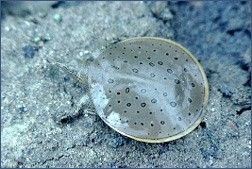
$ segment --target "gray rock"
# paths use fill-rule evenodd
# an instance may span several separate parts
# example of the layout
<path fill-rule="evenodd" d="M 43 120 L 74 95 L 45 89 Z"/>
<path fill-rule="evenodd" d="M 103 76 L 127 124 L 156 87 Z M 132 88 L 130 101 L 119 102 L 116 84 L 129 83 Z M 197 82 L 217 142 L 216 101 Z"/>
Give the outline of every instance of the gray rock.
<path fill-rule="evenodd" d="M 244 167 L 251 168 L 251 106 L 251 90 L 248 82 L 251 69 L 250 65 L 251 37 L 250 2 L 235 1 L 214 1 L 168 2 L 14 2 L 4 2 L 5 8 L 1 12 L 4 16 L 1 21 L 1 60 L 1 85 L 2 89 L 1 98 L 1 134 L 2 138 L 1 147 L 1 166 L 6 167 L 97 167 L 163 167 L 167 168 L 210 167 Z M 82 75 L 85 70 L 85 61 L 97 56 L 100 49 L 114 42 L 137 36 L 155 36 L 174 39 L 190 50 L 200 61 L 207 74 L 210 87 L 210 97 L 204 121 L 198 128 L 183 138 L 165 144 L 149 144 L 141 143 L 120 135 L 107 126 L 97 115 L 85 114 L 87 110 L 92 110 L 93 106 L 89 101 L 87 86 L 81 84 L 67 72 L 53 64 L 57 61 L 71 70 L 77 75 Z"/>
<path fill-rule="evenodd" d="M 38 48 L 34 46 L 28 45 L 26 47 L 25 45 L 22 49 L 24 53 L 24 57 L 27 58 L 33 58 L 35 54 L 36 51 L 38 51 Z"/>

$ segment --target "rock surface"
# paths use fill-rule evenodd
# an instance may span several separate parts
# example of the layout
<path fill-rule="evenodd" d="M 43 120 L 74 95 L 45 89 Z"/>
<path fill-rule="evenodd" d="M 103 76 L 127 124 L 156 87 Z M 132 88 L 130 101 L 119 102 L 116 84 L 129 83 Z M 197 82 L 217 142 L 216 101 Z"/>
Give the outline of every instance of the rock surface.
<path fill-rule="evenodd" d="M 185 2 L 64 2 L 52 1 L 37 5 L 38 2 L 22 2 L 18 5 L 4 2 L 2 11 L 1 28 L 1 85 L 2 89 L 1 98 L 1 167 L 109 167 L 113 168 L 126 167 L 245 167 L 251 167 L 251 68 L 251 42 L 250 19 L 251 11 L 249 1 L 204 2 L 200 1 Z M 118 134 L 101 121 L 99 117 L 91 113 L 86 113 L 87 109 L 93 111 L 93 107 L 88 98 L 86 85 L 81 85 L 72 76 L 50 62 L 57 61 L 80 75 L 84 70 L 83 60 L 87 59 L 98 54 L 98 50 L 111 43 L 135 36 L 153 36 L 173 39 L 186 47 L 199 59 L 207 74 L 210 87 L 210 96 L 205 119 L 197 129 L 183 138 L 165 144 L 147 144 L 135 141 Z"/>

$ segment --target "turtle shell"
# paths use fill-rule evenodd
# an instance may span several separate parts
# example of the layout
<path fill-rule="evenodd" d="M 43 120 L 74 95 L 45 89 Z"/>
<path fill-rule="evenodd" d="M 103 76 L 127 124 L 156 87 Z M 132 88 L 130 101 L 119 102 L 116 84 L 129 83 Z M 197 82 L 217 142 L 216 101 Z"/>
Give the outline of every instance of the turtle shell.
<path fill-rule="evenodd" d="M 151 143 L 158 143 L 165 142 L 180 138 L 190 132 L 200 124 L 208 98 L 208 85 L 206 76 L 200 64 L 190 52 L 177 43 L 166 39 L 146 37 L 133 38 L 113 44 L 102 51 L 89 67 L 88 72 L 89 82 L 91 87 L 90 91 L 91 97 L 96 109 L 97 113 L 106 124 L 121 134 L 136 140 Z"/>

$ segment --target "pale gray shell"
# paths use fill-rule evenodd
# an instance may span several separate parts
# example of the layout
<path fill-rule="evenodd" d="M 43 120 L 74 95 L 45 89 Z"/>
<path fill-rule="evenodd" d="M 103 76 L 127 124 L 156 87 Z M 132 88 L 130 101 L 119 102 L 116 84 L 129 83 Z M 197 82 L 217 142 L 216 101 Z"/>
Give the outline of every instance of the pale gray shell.
<path fill-rule="evenodd" d="M 205 74 L 202 68 L 196 59 L 184 48 L 175 42 L 158 38 L 133 38 L 112 45 L 103 51 L 93 62 L 90 66 L 88 74 L 91 86 L 91 96 L 97 112 L 104 122 L 117 131 L 124 135 L 140 141 L 155 143 L 163 142 L 173 140 L 183 136 L 193 130 L 200 123 L 208 97 L 208 86 Z"/>

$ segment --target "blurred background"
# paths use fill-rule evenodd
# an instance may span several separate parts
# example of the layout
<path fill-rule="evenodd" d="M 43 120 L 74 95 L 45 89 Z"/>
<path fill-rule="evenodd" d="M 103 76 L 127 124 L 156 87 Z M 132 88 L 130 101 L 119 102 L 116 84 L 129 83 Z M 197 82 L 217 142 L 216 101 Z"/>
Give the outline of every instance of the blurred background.
<path fill-rule="evenodd" d="M 148 1 L 122 2 L 26 1 L 1 1 L 1 167 L 108 167 L 115 168 L 138 167 L 245 167 L 251 168 L 251 2 L 234 0 L 226 1 L 202 1 L 178 1 L 156 2 Z M 57 60 L 72 70 L 81 73 L 85 69 L 81 61 L 96 55 L 104 46 L 132 37 L 141 37 L 148 36 L 160 37 L 175 40 L 184 46 L 195 55 L 202 65 L 207 74 L 210 90 L 210 96 L 206 116 L 198 128 L 183 138 L 165 144 L 151 144 L 141 143 L 122 136 L 105 125 L 100 118 L 94 115 L 85 115 L 83 111 L 87 105 L 82 99 L 88 97 L 86 88 L 80 85 L 70 76 L 63 71 L 52 65 L 48 61 Z"/>

